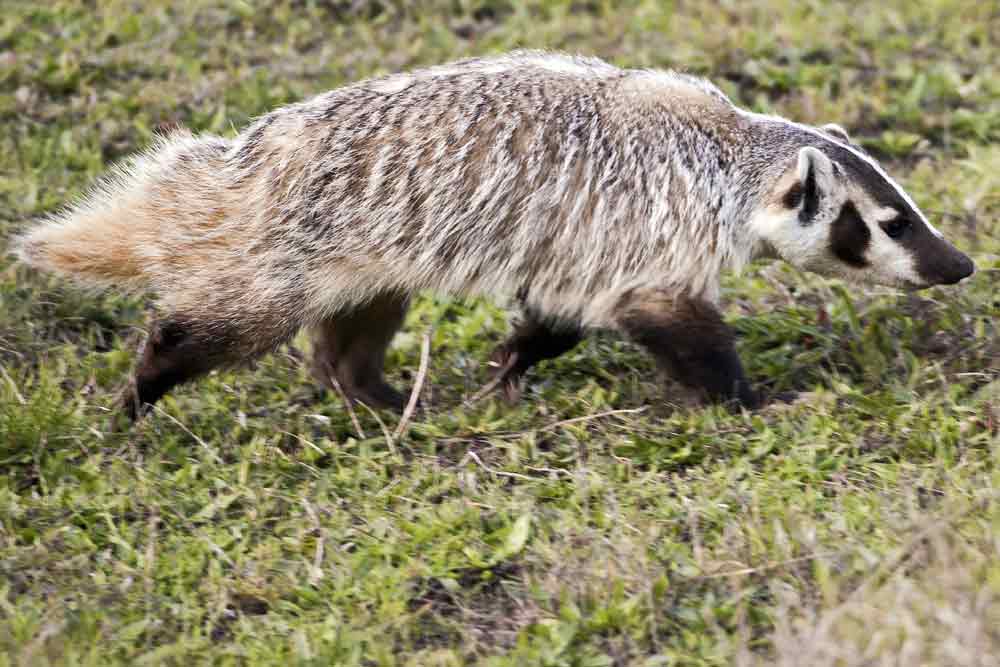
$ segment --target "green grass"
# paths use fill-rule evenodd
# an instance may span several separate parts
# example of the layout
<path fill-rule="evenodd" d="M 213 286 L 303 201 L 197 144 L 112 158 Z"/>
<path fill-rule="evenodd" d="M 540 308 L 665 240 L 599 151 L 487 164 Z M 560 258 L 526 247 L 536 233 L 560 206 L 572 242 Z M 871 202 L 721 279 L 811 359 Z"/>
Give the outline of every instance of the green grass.
<path fill-rule="evenodd" d="M 762 385 L 803 392 L 800 402 L 740 415 L 692 404 L 683 389 L 656 379 L 650 361 L 630 344 L 599 335 L 530 376 L 523 403 L 513 408 L 491 398 L 464 406 L 485 380 L 485 356 L 507 328 L 505 314 L 489 303 L 422 298 L 389 356 L 391 381 L 408 387 L 417 371 L 423 333 L 433 330 L 424 404 L 401 439 L 390 438 L 398 417 L 359 411 L 360 434 L 336 397 L 320 396 L 298 361 L 303 339 L 247 369 L 216 374 L 176 392 L 130 434 L 109 432 L 109 413 L 147 319 L 148 301 L 79 289 L 0 258 L 0 665 L 177 664 L 288 665 L 997 665 L 1000 652 L 1000 289 L 1000 15 L 993 3 L 955 0 L 836 3 L 765 0 L 756 3 L 455 0 L 396 2 L 7 2 L 0 13 L 0 243 L 34 217 L 68 202 L 117 159 L 147 144 L 156 128 L 175 124 L 230 134 L 258 113 L 363 76 L 522 46 L 585 52 L 628 66 L 677 67 L 712 78 L 742 105 L 814 123 L 839 122 L 885 162 L 945 233 L 975 258 L 981 270 L 966 284 L 908 295 L 841 285 L 770 264 L 727 279 L 725 302 L 749 371 Z"/>

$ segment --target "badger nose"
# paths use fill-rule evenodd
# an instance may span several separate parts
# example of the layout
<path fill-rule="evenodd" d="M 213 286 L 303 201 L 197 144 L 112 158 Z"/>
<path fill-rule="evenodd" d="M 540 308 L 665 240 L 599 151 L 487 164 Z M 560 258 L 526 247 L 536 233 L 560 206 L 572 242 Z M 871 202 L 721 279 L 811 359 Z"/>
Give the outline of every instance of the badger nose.
<path fill-rule="evenodd" d="M 961 253 L 952 264 L 949 271 L 946 271 L 940 283 L 949 285 L 957 283 L 970 276 L 975 272 L 975 265 L 971 258 Z"/>

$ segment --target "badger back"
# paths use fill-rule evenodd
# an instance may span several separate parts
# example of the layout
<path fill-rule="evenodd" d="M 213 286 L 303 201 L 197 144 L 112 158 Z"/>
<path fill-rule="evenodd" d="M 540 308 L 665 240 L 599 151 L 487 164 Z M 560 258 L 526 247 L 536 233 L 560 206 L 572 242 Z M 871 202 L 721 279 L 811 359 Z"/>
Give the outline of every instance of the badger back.
<path fill-rule="evenodd" d="M 319 298 L 346 289 L 436 289 L 445 291 L 526 294 L 553 310 L 579 313 L 599 295 L 651 271 L 677 274 L 677 281 L 689 282 L 695 264 L 707 275 L 719 269 L 712 256 L 719 244 L 691 237 L 679 224 L 694 219 L 684 202 L 705 199 L 688 196 L 700 178 L 698 133 L 681 133 L 668 105 L 652 105 L 632 79 L 645 74 L 622 71 L 598 60 L 536 54 L 517 54 L 505 58 L 474 60 L 358 83 L 266 115 L 242 134 L 232 152 L 233 166 L 265 196 L 269 243 L 288 250 L 309 267 L 309 288 Z"/>

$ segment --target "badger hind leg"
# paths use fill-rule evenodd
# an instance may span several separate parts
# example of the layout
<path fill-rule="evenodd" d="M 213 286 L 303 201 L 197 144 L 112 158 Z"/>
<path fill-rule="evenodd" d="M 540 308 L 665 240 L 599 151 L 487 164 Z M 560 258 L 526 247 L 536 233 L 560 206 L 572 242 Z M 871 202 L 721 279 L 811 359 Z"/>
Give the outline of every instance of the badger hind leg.
<path fill-rule="evenodd" d="M 686 385 L 702 391 L 712 400 L 735 403 L 750 409 L 761 406 L 761 398 L 750 386 L 735 348 L 734 336 L 716 307 L 707 301 L 687 296 L 679 296 L 657 289 L 632 291 L 619 301 L 616 317 L 617 322 L 625 334 L 648 350 L 662 368 Z"/>
<path fill-rule="evenodd" d="M 237 321 L 223 317 L 208 319 L 202 315 L 188 315 L 173 313 L 154 321 L 143 347 L 132 378 L 121 398 L 121 410 L 132 423 L 175 386 L 192 380 L 216 368 L 248 361 L 274 349 L 291 338 L 298 329 L 297 323 L 276 317 Z"/>
<path fill-rule="evenodd" d="M 393 337 L 402 325 L 409 306 L 409 297 L 396 294 L 382 294 L 364 304 L 339 313 L 324 320 L 314 327 L 312 337 L 313 345 L 312 374 L 324 386 L 342 391 L 349 400 L 362 402 L 372 407 L 387 408 L 402 412 L 406 400 L 405 396 L 385 382 L 383 374 L 386 351 Z"/>
<path fill-rule="evenodd" d="M 541 361 L 558 357 L 574 348 L 582 340 L 583 334 L 581 329 L 577 324 L 543 316 L 534 309 L 526 308 L 512 334 L 494 350 L 490 357 L 490 375 L 493 379 L 500 377 L 500 390 L 507 400 L 513 402 L 519 398 L 521 378 L 528 370 Z"/>

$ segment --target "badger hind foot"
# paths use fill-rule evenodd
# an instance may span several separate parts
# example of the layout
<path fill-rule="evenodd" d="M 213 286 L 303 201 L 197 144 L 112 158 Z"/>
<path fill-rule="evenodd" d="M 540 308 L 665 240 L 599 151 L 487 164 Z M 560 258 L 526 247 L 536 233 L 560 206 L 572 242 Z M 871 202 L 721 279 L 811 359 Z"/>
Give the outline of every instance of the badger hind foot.
<path fill-rule="evenodd" d="M 323 353 L 316 353 L 310 369 L 315 379 L 321 386 L 335 391 L 348 400 L 365 404 L 370 407 L 389 409 L 401 413 L 407 401 L 406 396 L 387 383 L 380 374 L 365 377 L 349 364 L 340 363 Z"/>
<path fill-rule="evenodd" d="M 408 399 L 404 394 L 400 392 L 384 381 L 380 381 L 363 388 L 356 388 L 354 391 L 354 399 L 375 407 L 385 408 L 398 412 L 402 412 Z"/>
<path fill-rule="evenodd" d="M 315 327 L 312 336 L 313 348 L 312 373 L 321 385 L 342 392 L 348 400 L 361 402 L 371 407 L 386 408 L 401 412 L 406 404 L 406 397 L 387 383 L 382 376 L 386 351 L 392 339 L 402 324 L 409 305 L 408 299 L 397 294 L 383 294 L 366 303 L 328 318 Z"/>

